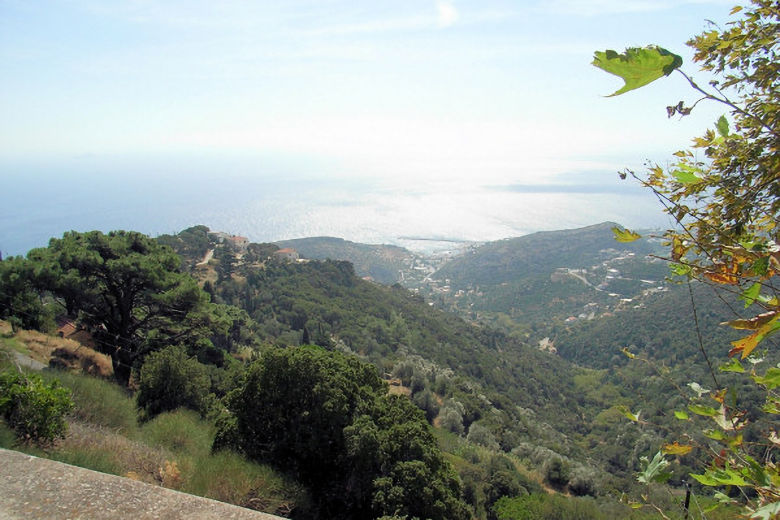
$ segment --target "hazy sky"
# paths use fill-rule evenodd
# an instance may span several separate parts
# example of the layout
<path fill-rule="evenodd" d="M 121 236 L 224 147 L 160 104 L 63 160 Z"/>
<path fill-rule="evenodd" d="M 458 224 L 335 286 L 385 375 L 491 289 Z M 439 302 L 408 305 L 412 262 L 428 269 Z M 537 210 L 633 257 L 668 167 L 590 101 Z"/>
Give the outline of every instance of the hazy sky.
<path fill-rule="evenodd" d="M 664 106 L 695 98 L 679 76 L 617 98 L 604 98 L 622 83 L 589 65 L 594 50 L 657 43 L 686 57 L 686 71 L 697 73 L 683 42 L 706 28 L 706 18 L 723 24 L 733 2 L 716 0 L 382 0 L 360 1 L 72 0 L 66 1 L 0 0 L 0 174 L 31 176 L 56 166 L 64 171 L 90 164 L 153 173 L 210 169 L 252 175 L 260 163 L 292 175 L 386 178 L 403 183 L 450 180 L 513 184 L 555 182 L 574 172 L 612 171 L 626 165 L 639 165 L 646 158 L 660 159 L 684 144 L 723 112 L 717 106 L 702 110 L 688 121 L 667 120 Z"/>

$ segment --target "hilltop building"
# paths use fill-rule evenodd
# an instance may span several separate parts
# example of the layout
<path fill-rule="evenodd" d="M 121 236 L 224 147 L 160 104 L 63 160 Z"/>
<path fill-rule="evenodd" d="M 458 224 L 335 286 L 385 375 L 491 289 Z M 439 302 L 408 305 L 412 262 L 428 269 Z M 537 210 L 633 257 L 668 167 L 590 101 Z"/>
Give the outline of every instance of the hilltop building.
<path fill-rule="evenodd" d="M 285 248 L 277 250 L 273 254 L 274 258 L 287 261 L 293 262 L 298 261 L 300 257 L 298 253 L 295 249 L 291 248 Z"/>

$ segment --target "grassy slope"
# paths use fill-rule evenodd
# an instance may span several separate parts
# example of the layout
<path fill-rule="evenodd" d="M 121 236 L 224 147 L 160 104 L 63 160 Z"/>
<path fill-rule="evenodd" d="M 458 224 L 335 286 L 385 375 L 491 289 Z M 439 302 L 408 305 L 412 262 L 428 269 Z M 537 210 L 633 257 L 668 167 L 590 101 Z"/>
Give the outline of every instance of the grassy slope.
<path fill-rule="evenodd" d="M 250 462 L 235 453 L 228 452 L 210 453 L 215 430 L 214 425 L 191 412 L 183 410 L 164 414 L 145 424 L 138 424 L 135 400 L 125 390 L 109 381 L 86 375 L 47 370 L 43 374 L 46 379 L 55 380 L 70 390 L 75 408 L 69 419 L 69 432 L 64 439 L 45 449 L 18 442 L 10 429 L 0 422 L 0 446 L 103 472 L 122 476 L 274 514 L 289 514 L 296 506 L 306 509 L 308 500 L 303 488 L 267 466 Z M 40 361 L 48 361 L 34 344 L 44 335 L 22 331 L 14 336 L 4 322 L 0 322 L 0 369 L 16 369 L 8 354 L 12 350 L 25 353 L 35 352 Z M 49 336 L 50 346 L 67 344 L 67 340 Z"/>

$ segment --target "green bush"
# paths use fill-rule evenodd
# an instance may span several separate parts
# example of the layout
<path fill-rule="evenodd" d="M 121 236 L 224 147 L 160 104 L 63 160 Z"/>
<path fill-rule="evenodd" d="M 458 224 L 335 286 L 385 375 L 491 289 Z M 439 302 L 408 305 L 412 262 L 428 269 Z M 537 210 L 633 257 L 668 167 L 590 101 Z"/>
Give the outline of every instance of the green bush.
<path fill-rule="evenodd" d="M 559 457 L 554 457 L 545 462 L 544 469 L 545 480 L 552 486 L 558 488 L 563 488 L 569 483 L 570 477 L 570 464 Z"/>
<path fill-rule="evenodd" d="M 66 414 L 74 407 L 68 391 L 60 386 L 57 382 L 45 383 L 40 376 L 33 374 L 27 375 L 16 372 L 7 371 L 0 374 L 0 414 L 21 440 L 27 440 L 40 444 L 46 444 L 63 437 L 67 431 Z"/>
<path fill-rule="evenodd" d="M 561 495 L 533 494 L 514 498 L 504 497 L 495 502 L 493 510 L 498 520 L 601 520 L 606 518 L 593 499 L 585 498 L 568 498 Z"/>
<path fill-rule="evenodd" d="M 173 346 L 149 355 L 141 368 L 137 403 L 142 412 L 142 419 L 148 420 L 163 412 L 175 410 L 180 407 L 185 407 L 205 415 L 208 410 L 210 382 L 207 368 L 195 359 L 189 357 L 183 347 Z"/>

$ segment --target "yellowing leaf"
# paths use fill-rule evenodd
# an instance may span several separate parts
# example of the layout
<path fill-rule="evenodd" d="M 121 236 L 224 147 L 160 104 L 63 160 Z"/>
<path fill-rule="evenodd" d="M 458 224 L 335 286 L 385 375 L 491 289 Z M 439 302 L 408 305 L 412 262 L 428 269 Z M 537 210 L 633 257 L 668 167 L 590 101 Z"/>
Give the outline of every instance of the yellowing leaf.
<path fill-rule="evenodd" d="M 676 418 L 680 420 L 688 420 L 689 418 L 689 416 L 686 412 L 682 411 L 675 411 L 674 413 Z"/>
<path fill-rule="evenodd" d="M 676 441 L 672 444 L 665 444 L 662 449 L 662 453 L 669 455 L 684 455 L 692 451 L 693 447 L 689 445 L 681 445 Z"/>
<path fill-rule="evenodd" d="M 735 329 L 746 330 L 757 330 L 769 322 L 778 315 L 778 311 L 773 311 L 760 314 L 750 319 L 743 319 L 720 323 L 723 325 L 728 325 Z"/>
<path fill-rule="evenodd" d="M 593 65 L 609 73 L 622 78 L 625 83 L 623 87 L 609 96 L 616 96 L 643 86 L 663 76 L 667 76 L 682 65 L 682 58 L 660 47 L 654 46 L 650 46 L 642 48 L 630 48 L 620 55 L 612 49 L 604 52 L 597 51 L 594 56 Z"/>
<path fill-rule="evenodd" d="M 746 358 L 766 336 L 780 329 L 780 322 L 777 321 L 779 316 L 775 311 L 775 316 L 768 322 L 763 325 L 754 333 L 739 340 L 731 342 L 734 347 L 729 353 L 729 357 L 741 352 L 742 359 Z"/>
<path fill-rule="evenodd" d="M 615 240 L 622 243 L 630 243 L 642 237 L 640 235 L 627 229 L 621 229 L 616 226 L 611 228 L 613 233 L 615 236 Z"/>
<path fill-rule="evenodd" d="M 735 262 L 731 264 L 720 264 L 714 265 L 710 268 L 711 270 L 704 273 L 705 277 L 714 282 L 720 284 L 736 285 L 739 281 L 738 273 L 739 267 Z"/>
<path fill-rule="evenodd" d="M 734 275 L 728 274 L 719 273 L 705 272 L 704 276 L 710 280 L 716 283 L 726 285 L 736 285 L 738 282 L 738 277 Z"/>
<path fill-rule="evenodd" d="M 684 245 L 683 241 L 679 236 L 674 236 L 672 240 L 672 258 L 676 263 L 683 257 L 687 249 Z"/>

